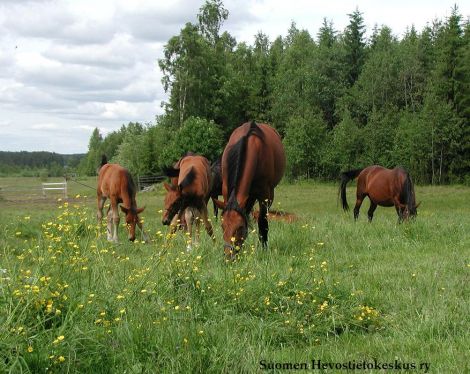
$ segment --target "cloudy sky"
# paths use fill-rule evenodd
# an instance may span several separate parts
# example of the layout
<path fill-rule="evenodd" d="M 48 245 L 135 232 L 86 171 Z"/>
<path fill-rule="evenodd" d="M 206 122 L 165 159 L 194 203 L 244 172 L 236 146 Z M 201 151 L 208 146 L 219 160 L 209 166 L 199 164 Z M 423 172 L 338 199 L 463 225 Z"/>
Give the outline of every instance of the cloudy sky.
<path fill-rule="evenodd" d="M 43 150 L 61 153 L 85 153 L 92 130 L 97 126 L 104 135 L 131 121 L 153 122 L 156 114 L 162 114 L 161 103 L 167 99 L 160 82 L 161 76 L 156 60 L 162 57 L 164 45 L 171 36 L 177 35 L 186 22 L 195 22 L 197 13 L 204 0 L 0 0 L 0 151 Z M 324 0 L 225 0 L 224 4 L 231 14 L 223 28 L 238 40 L 251 44 L 256 33 L 261 30 L 273 40 L 279 35 L 285 35 L 291 22 L 295 21 L 298 28 L 310 30 L 311 35 L 316 35 L 324 17 L 332 21 L 336 29 L 342 31 L 348 22 L 348 15 L 357 7 L 363 14 L 368 31 L 376 24 L 390 26 L 397 36 L 401 36 L 408 26 L 414 25 L 419 30 L 434 19 L 445 19 L 456 2 L 460 12 L 466 18 L 470 16 L 470 2 L 453 0 L 379 0 Z"/>

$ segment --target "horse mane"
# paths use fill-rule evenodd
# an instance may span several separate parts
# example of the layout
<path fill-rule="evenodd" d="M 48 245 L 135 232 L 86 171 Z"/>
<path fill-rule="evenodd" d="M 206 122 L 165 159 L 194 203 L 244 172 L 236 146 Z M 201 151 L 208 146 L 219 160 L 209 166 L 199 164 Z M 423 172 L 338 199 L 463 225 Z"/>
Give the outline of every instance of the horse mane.
<path fill-rule="evenodd" d="M 248 130 L 230 149 L 227 156 L 227 162 L 228 168 L 227 172 L 228 176 L 227 184 L 228 190 L 228 195 L 230 196 L 236 192 L 237 183 L 241 177 L 242 168 L 245 163 L 247 142 L 248 138 L 252 135 L 256 136 L 262 140 L 264 139 L 264 135 L 260 127 L 255 123 L 257 122 L 252 121 L 249 126 Z"/>
<path fill-rule="evenodd" d="M 415 196 L 413 183 L 409 174 L 406 170 L 400 167 L 401 168 L 397 168 L 404 173 L 405 173 L 405 181 L 404 181 L 400 199 L 406 203 L 409 212 L 413 212 L 415 209 Z"/>
<path fill-rule="evenodd" d="M 136 186 L 132 177 L 132 176 L 128 170 L 126 168 L 125 173 L 125 175 L 127 179 L 127 190 L 131 203 L 131 207 L 128 208 L 134 212 L 134 214 L 137 207 L 135 203 L 135 197 L 137 190 Z"/>
<path fill-rule="evenodd" d="M 106 155 L 104 154 L 102 154 L 101 158 L 101 162 L 100 167 L 101 167 L 108 163 L 108 160 Z"/>
<path fill-rule="evenodd" d="M 196 173 L 192 165 L 189 171 L 185 176 L 179 185 L 178 185 L 181 190 L 192 183 L 194 180 L 196 176 Z"/>

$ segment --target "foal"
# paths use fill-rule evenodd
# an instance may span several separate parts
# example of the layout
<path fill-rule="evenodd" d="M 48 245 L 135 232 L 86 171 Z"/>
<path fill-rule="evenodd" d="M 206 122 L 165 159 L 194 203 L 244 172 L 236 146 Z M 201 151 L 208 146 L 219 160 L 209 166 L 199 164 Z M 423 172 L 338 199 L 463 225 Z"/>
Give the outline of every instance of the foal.
<path fill-rule="evenodd" d="M 126 214 L 126 222 L 129 232 L 128 240 L 135 241 L 135 225 L 139 227 L 142 233 L 143 238 L 147 243 L 148 239 L 138 216 L 145 208 L 137 208 L 136 199 L 136 187 L 128 170 L 117 164 L 109 164 L 105 158 L 103 158 L 101 167 L 99 171 L 97 191 L 97 202 L 98 206 L 97 217 L 100 223 L 103 216 L 103 206 L 108 197 L 110 200 L 110 206 L 107 212 L 107 237 L 108 241 L 118 242 L 118 236 L 117 232 L 120 220 L 118 206 L 121 203 L 120 209 Z"/>

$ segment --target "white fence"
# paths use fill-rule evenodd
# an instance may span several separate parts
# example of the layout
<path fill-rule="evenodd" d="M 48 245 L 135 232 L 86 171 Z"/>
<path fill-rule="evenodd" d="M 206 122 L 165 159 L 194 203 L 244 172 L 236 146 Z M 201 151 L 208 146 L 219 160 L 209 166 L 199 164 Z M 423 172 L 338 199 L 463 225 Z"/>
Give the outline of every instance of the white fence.
<path fill-rule="evenodd" d="M 49 191 L 62 191 L 63 193 L 63 197 L 67 199 L 67 183 L 65 180 L 64 182 L 54 183 L 42 183 L 42 191 L 44 199 L 46 196 L 46 192 Z"/>

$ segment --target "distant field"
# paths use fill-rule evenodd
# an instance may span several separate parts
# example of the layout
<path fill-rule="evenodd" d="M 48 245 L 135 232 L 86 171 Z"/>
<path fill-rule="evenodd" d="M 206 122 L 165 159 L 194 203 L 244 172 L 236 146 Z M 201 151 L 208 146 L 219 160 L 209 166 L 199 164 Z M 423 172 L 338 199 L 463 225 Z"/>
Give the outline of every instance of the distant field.
<path fill-rule="evenodd" d="M 259 247 L 254 226 L 240 260 L 234 263 L 223 262 L 221 223 L 214 222 L 217 239 L 214 244 L 202 231 L 200 246 L 189 253 L 185 251 L 185 235 L 180 232 L 171 238 L 161 223 L 163 188 L 137 196 L 139 206 L 145 205 L 144 224 L 152 239 L 150 244 L 126 242 L 125 226 L 120 228 L 121 245 L 111 245 L 105 239 L 105 228 L 96 226 L 94 194 L 95 179 L 89 178 L 69 183 L 69 200 L 45 199 L 31 204 L 0 199 L 0 372 L 78 372 L 82 373 L 207 372 L 258 372 L 274 367 L 280 372 L 305 362 L 311 371 L 312 361 L 335 364 L 363 363 L 393 365 L 381 371 L 371 368 L 357 372 L 399 372 L 396 365 L 422 372 L 428 364 L 432 373 L 469 373 L 470 353 L 470 188 L 454 186 L 416 188 L 417 199 L 421 204 L 416 221 L 398 225 L 395 209 L 378 207 L 371 225 L 367 221 L 368 200 L 364 203 L 358 223 L 339 209 L 336 185 L 315 183 L 282 184 L 277 190 L 273 209 L 296 214 L 297 222 L 270 222 L 269 249 L 265 252 Z M 41 180 L 2 178 L 0 185 L 37 186 Z M 355 188 L 352 184 L 348 188 L 348 201 L 353 206 Z M 324 372 L 347 372 L 339 369 L 329 369 Z"/>

